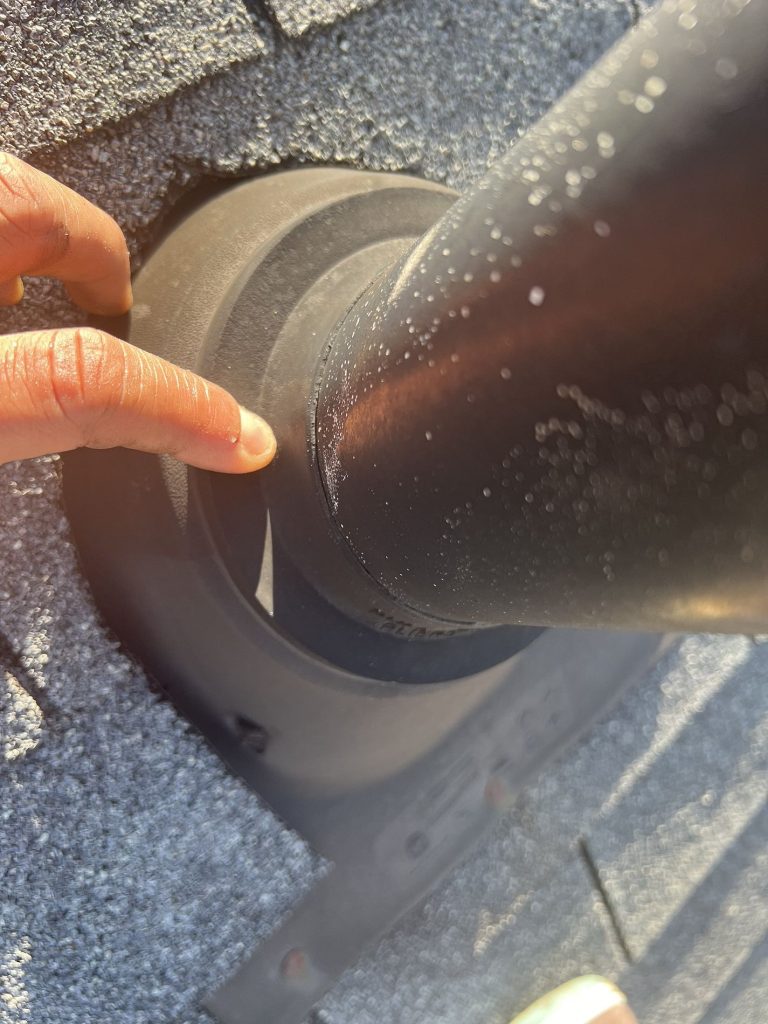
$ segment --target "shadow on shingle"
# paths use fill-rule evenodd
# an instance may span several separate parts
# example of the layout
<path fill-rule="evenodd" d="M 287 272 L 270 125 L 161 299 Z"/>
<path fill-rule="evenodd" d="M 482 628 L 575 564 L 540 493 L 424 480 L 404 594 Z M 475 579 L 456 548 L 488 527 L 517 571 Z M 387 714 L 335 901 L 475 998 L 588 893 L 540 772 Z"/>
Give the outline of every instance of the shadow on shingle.
<path fill-rule="evenodd" d="M 746 988 L 757 973 L 764 968 L 768 951 L 768 933 L 765 920 L 765 907 L 768 896 L 768 804 L 763 804 L 739 835 L 733 839 L 717 862 L 693 890 L 637 964 L 626 971 L 620 982 L 629 995 L 634 1009 L 644 1024 L 658 1024 L 673 1020 L 678 1024 L 719 1024 L 730 1019 L 727 1008 Z M 754 994 L 755 1008 L 766 1006 L 766 994 Z"/>

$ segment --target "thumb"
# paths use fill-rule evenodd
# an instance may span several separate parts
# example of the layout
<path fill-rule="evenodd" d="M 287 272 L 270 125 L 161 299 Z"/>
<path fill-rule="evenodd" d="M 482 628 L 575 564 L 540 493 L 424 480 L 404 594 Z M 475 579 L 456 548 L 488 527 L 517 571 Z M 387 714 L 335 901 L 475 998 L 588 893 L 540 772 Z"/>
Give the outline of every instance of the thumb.
<path fill-rule="evenodd" d="M 150 452 L 167 453 L 200 468 L 231 473 L 245 473 L 265 467 L 274 456 L 276 444 L 270 427 L 256 414 L 242 408 L 228 392 L 202 378 L 91 327 L 0 336 L 0 463 L 82 447 L 106 448 L 122 446 Z"/>

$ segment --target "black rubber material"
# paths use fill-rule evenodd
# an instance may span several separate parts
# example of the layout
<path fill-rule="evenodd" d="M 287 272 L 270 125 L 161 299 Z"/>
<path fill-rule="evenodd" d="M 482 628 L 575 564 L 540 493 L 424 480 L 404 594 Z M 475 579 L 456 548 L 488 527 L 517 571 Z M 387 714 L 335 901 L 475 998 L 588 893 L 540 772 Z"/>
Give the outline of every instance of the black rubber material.
<path fill-rule="evenodd" d="M 454 199 L 447 190 L 408 178 L 346 171 L 297 171 L 250 182 L 210 201 L 172 233 L 147 264 L 135 283 L 136 303 L 132 317 L 103 325 L 138 345 L 204 374 L 234 393 L 243 404 L 259 410 L 273 425 L 280 442 L 275 464 L 261 474 L 236 477 L 184 469 L 170 459 L 145 458 L 126 452 L 78 452 L 66 458 L 66 491 L 76 523 L 86 520 L 81 549 L 95 545 L 100 531 L 121 539 L 110 556 L 108 546 L 95 572 L 125 576 L 116 601 L 139 592 L 152 569 L 146 563 L 143 523 L 158 533 L 157 544 L 173 543 L 212 574 L 214 563 L 222 570 L 222 585 L 236 584 L 256 616 L 265 612 L 275 630 L 337 668 L 369 678 L 402 683 L 441 682 L 473 674 L 510 657 L 538 634 L 539 629 L 480 629 L 415 613 L 391 598 L 359 565 L 330 518 L 311 445 L 315 379 L 327 335 L 368 283 L 422 233 Z M 94 473 L 119 508 L 95 522 L 89 504 L 73 504 L 90 489 L 85 481 Z M 120 527 L 121 510 L 131 506 L 128 482 L 137 469 L 159 478 Z M 178 519 L 158 530 L 168 503 Z M 84 474 L 84 481 L 71 486 L 75 472 Z M 215 280 L 216 297 L 205 290 Z"/>
<path fill-rule="evenodd" d="M 336 331 L 318 403 L 318 438 L 325 485 L 339 528 L 366 569 L 396 601 L 443 620 L 584 627 L 763 632 L 768 622 L 768 201 L 768 59 L 768 4 L 698 0 L 694 16 L 675 3 L 660 5 L 613 49 L 426 234 L 415 249 L 371 286 Z"/>
<path fill-rule="evenodd" d="M 360 567 L 330 518 L 312 447 L 315 381 L 328 334 L 364 288 L 446 207 L 447 194 L 398 177 L 396 185 L 354 195 L 309 216 L 280 239 L 242 289 L 229 314 L 220 337 L 205 353 L 200 371 L 237 394 L 246 405 L 260 410 L 273 426 L 281 443 L 276 465 L 258 477 L 239 478 L 194 473 L 192 486 L 202 504 L 201 514 L 230 573 L 248 601 L 257 600 L 267 511 L 271 527 L 272 619 L 286 634 L 333 664 L 365 676 L 401 682 L 436 682 L 471 674 L 510 656 L 538 635 L 539 629 L 477 629 L 470 624 L 444 623 L 394 603 Z M 411 640 L 431 640 L 415 653 Z M 263 369 L 256 363 L 266 349 L 269 354 Z"/>

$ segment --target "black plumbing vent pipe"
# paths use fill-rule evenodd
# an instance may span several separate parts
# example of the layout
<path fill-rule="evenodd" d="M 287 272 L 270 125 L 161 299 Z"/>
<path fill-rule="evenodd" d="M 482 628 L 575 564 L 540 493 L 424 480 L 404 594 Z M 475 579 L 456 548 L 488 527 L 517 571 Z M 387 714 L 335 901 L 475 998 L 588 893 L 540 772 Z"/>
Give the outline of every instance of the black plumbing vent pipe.
<path fill-rule="evenodd" d="M 768 7 L 757 0 L 666 1 L 605 56 L 409 253 L 362 295 L 334 335 L 325 365 L 317 413 L 317 436 L 324 484 L 336 524 L 367 572 L 406 606 L 445 620 L 610 627 L 760 631 L 768 617 Z"/>

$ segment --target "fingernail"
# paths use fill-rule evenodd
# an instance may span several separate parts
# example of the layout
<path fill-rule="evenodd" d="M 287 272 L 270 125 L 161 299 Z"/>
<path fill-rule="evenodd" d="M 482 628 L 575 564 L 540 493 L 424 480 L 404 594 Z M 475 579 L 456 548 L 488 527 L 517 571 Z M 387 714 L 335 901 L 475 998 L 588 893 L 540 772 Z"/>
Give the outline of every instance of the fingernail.
<path fill-rule="evenodd" d="M 89 282 L 69 282 L 67 286 L 67 290 L 72 300 L 79 306 L 99 316 L 115 317 L 124 315 L 131 309 L 133 301 L 132 288 L 130 283 L 111 286 L 107 289 L 101 284 L 93 284 Z"/>
<path fill-rule="evenodd" d="M 132 284 L 129 282 L 125 287 L 122 299 L 123 310 L 127 312 L 132 308 L 133 302 Z"/>
<path fill-rule="evenodd" d="M 592 975 L 574 979 L 547 994 L 530 1006 L 519 1016 L 514 1019 L 510 1024 L 632 1024 L 636 1024 L 634 1016 L 626 1003 L 626 997 L 613 983 L 601 977 Z"/>
<path fill-rule="evenodd" d="M 264 459 L 266 464 L 274 453 L 276 446 L 276 439 L 270 427 L 261 417 L 249 410 L 241 407 L 240 411 L 241 423 L 240 442 L 248 454 L 256 458 Z"/>

